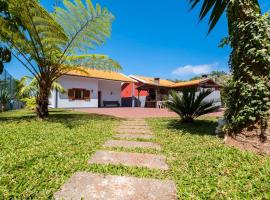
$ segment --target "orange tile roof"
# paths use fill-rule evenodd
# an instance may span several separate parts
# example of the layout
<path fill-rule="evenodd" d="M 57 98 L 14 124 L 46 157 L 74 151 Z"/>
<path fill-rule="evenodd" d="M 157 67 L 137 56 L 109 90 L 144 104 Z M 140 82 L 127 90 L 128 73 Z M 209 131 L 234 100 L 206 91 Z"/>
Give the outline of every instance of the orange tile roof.
<path fill-rule="evenodd" d="M 129 76 L 131 77 L 146 84 L 153 85 L 157 85 L 155 82 L 154 83 L 154 79 L 153 77 L 137 76 L 133 75 L 135 76 L 131 75 L 133 76 Z M 166 87 L 170 87 L 173 83 L 174 85 L 174 82 L 168 80 L 162 79 L 160 79 L 159 82 L 158 86 L 159 85 L 160 86 Z"/>
<path fill-rule="evenodd" d="M 218 85 L 211 79 L 199 79 L 197 80 L 187 81 L 175 83 L 172 85 L 170 86 L 173 88 L 183 87 L 194 86 L 204 83 L 208 83 L 210 82 L 211 84 Z"/>
<path fill-rule="evenodd" d="M 117 81 L 126 82 L 138 82 L 121 73 L 116 72 L 112 71 L 98 70 L 96 69 L 84 68 L 82 69 L 86 72 L 76 70 L 72 70 L 72 71 L 66 73 L 66 75 L 79 76 L 92 78 L 101 79 Z"/>
<path fill-rule="evenodd" d="M 171 88 L 177 88 L 193 86 L 197 86 L 201 84 L 206 84 L 213 85 L 219 87 L 219 85 L 215 83 L 212 79 L 208 78 L 209 79 L 201 79 L 189 81 L 185 81 L 176 83 L 168 80 L 162 79 L 160 79 L 158 86 L 161 86 Z M 130 77 L 138 81 L 140 81 L 144 83 L 144 84 L 151 85 L 158 85 L 154 82 L 154 78 L 150 77 L 139 76 L 135 76 L 131 75 Z"/>

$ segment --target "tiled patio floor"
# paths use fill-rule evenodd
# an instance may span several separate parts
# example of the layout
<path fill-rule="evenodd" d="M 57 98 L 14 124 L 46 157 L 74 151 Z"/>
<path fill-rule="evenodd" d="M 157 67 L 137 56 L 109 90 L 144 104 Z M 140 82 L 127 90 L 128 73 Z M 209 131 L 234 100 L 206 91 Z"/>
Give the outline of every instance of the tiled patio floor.
<path fill-rule="evenodd" d="M 166 109 L 146 108 L 132 108 L 121 107 L 117 108 L 94 108 L 78 109 L 75 110 L 88 113 L 107 115 L 122 118 L 142 118 L 161 117 L 178 117 L 178 115 L 176 113 L 169 111 Z M 217 113 L 212 113 L 208 115 L 218 116 L 222 116 L 222 113 L 224 112 L 215 112 Z"/>

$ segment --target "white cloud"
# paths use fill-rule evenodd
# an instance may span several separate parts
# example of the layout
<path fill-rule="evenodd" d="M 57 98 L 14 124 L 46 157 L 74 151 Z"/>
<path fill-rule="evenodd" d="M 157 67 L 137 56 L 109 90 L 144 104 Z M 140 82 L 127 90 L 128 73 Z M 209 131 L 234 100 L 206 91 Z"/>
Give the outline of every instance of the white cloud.
<path fill-rule="evenodd" d="M 178 75 L 182 76 L 187 75 L 200 75 L 209 73 L 214 70 L 212 69 L 218 65 L 217 63 L 213 64 L 209 64 L 195 65 L 188 65 L 180 67 L 176 69 L 171 73 L 174 75 Z"/>

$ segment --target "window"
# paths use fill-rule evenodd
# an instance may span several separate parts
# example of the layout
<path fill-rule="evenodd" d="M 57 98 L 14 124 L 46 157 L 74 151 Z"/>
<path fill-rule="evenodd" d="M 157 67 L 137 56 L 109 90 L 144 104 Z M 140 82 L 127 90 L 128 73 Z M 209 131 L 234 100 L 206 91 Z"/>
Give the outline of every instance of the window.
<path fill-rule="evenodd" d="M 74 89 L 69 89 L 68 92 L 68 96 L 70 100 L 90 100 L 90 90 L 82 89 L 72 88 Z"/>
<path fill-rule="evenodd" d="M 75 89 L 75 99 L 83 99 L 83 91 L 85 90 L 79 89 Z"/>

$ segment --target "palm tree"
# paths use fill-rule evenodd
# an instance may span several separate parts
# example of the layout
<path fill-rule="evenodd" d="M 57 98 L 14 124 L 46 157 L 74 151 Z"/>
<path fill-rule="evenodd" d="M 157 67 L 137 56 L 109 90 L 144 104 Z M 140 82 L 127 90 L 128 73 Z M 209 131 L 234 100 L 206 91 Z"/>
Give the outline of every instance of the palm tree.
<path fill-rule="evenodd" d="M 17 97 L 20 99 L 26 97 L 32 97 L 37 98 L 38 96 L 39 89 L 38 85 L 38 81 L 34 78 L 28 76 L 24 76 L 18 81 L 17 85 L 18 89 L 17 94 L 18 92 Z M 56 81 L 52 83 L 51 90 L 56 90 L 61 93 L 65 93 L 66 92 L 62 85 Z"/>
<path fill-rule="evenodd" d="M 227 13 L 228 29 L 229 36 L 224 42 L 231 45 L 232 51 L 230 57 L 229 64 L 232 73 L 232 77 L 228 85 L 226 97 L 227 108 L 225 114 L 227 124 L 226 128 L 230 135 L 242 134 L 242 130 L 248 127 L 260 127 L 262 133 L 266 133 L 267 123 L 269 116 L 270 102 L 269 104 L 270 94 L 270 87 L 269 72 L 270 60 L 269 47 L 270 43 L 269 32 L 270 23 L 267 15 L 262 15 L 258 0 L 189 0 L 192 9 L 201 4 L 201 9 L 199 19 L 202 20 L 209 14 L 209 33 L 213 29 L 219 20 L 223 13 Z"/>
<path fill-rule="evenodd" d="M 177 92 L 173 91 L 170 93 L 170 97 L 166 105 L 171 110 L 175 112 L 180 116 L 182 121 L 186 123 L 190 123 L 194 121 L 194 119 L 202 115 L 216 111 L 219 107 L 220 106 L 215 106 L 213 101 L 207 101 L 204 99 L 212 93 L 213 92 L 209 89 L 200 91 L 197 95 L 196 92 L 196 88 L 187 88 L 182 90 L 180 91 L 182 92 Z"/>
<path fill-rule="evenodd" d="M 74 70 L 84 71 L 82 67 L 87 67 L 111 70 L 116 70 L 121 69 L 120 65 L 105 55 L 96 55 L 88 54 L 88 49 L 93 49 L 97 46 L 102 45 L 110 35 L 111 31 L 111 25 L 114 19 L 113 15 L 105 8 L 102 8 L 98 3 L 95 8 L 90 0 L 86 0 L 85 5 L 81 0 L 77 0 L 73 3 L 67 0 L 63 1 L 64 7 L 57 7 L 53 13 L 50 13 L 45 9 L 35 0 L 10 0 L 5 2 L 7 2 L 9 15 L 13 18 L 19 19 L 19 29 L 15 28 L 10 28 L 10 21 L 0 16 L 0 40 L 6 44 L 15 58 L 19 60 L 22 64 L 33 76 L 37 80 L 39 89 L 37 99 L 37 108 L 36 106 L 37 115 L 41 118 L 46 118 L 49 114 L 48 109 L 50 90 L 54 82 L 61 76 L 69 71 Z"/>

